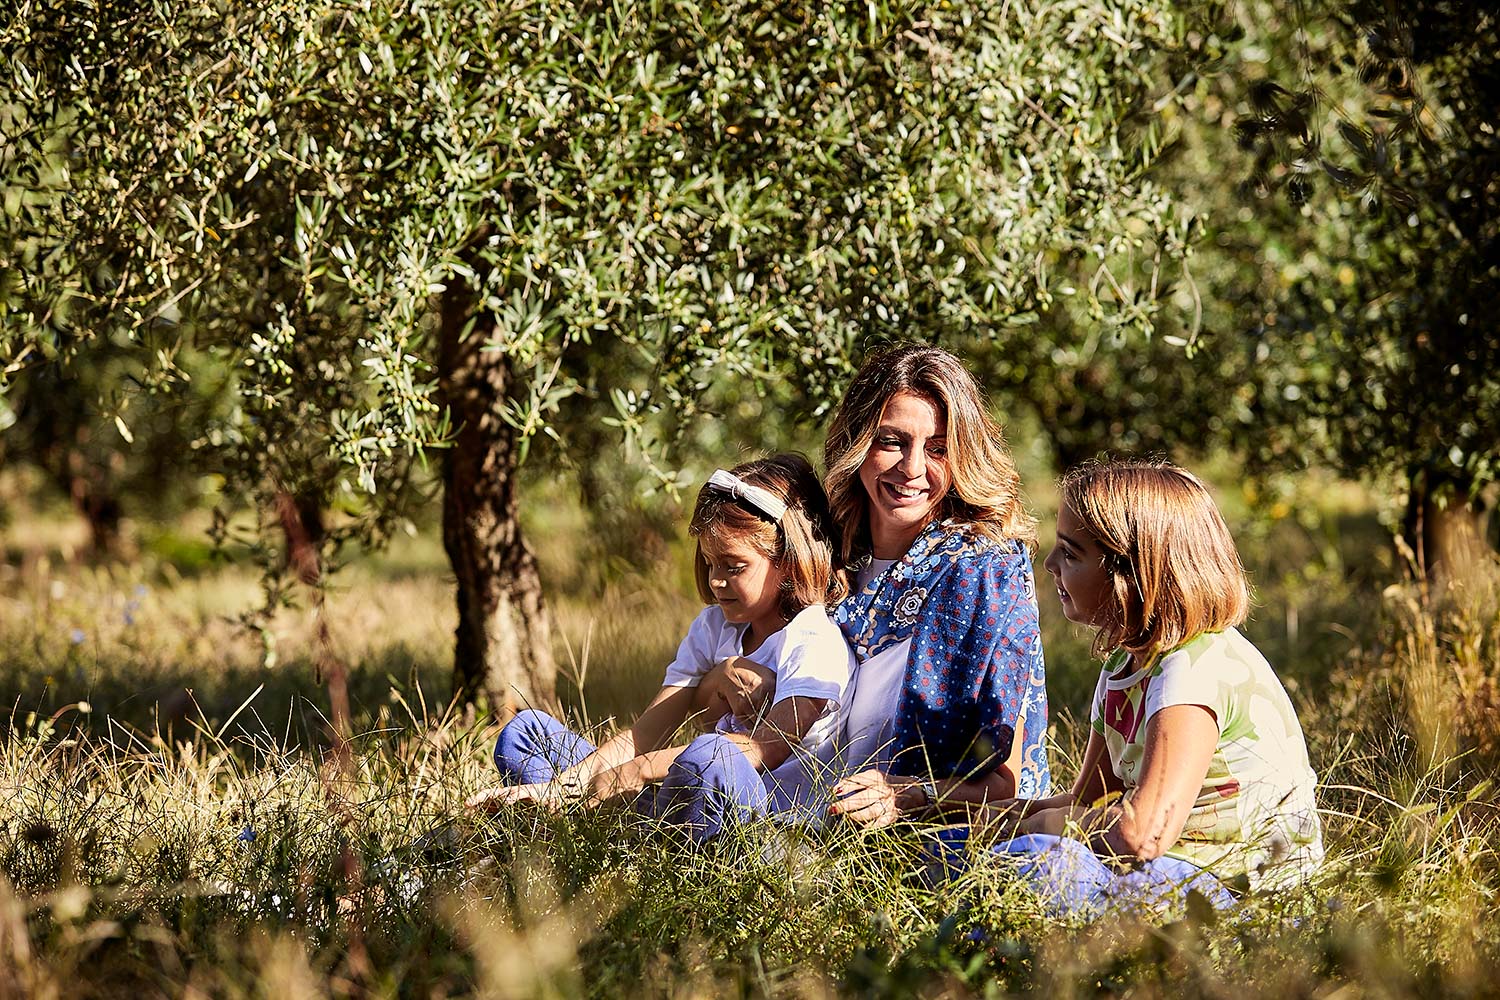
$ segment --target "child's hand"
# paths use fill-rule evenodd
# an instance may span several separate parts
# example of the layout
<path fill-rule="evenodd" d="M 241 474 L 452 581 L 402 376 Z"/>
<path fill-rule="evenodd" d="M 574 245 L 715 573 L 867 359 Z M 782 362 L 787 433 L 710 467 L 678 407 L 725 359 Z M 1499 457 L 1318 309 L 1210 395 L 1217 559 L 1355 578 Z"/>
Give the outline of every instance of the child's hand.
<path fill-rule="evenodd" d="M 998 837 L 1006 837 L 1013 836 L 1017 826 L 1026 814 L 1026 807 L 1030 804 L 1030 800 L 1015 798 L 985 804 L 980 807 L 973 819 L 972 826 L 976 829 Z"/>
<path fill-rule="evenodd" d="M 713 729 L 713 721 L 727 714 L 734 716 L 749 728 L 760 718 L 765 707 L 773 702 L 775 691 L 775 675 L 773 671 L 740 656 L 731 656 L 718 663 L 702 677 L 694 695 L 693 710 L 700 713 L 701 723 L 705 729 Z"/>
<path fill-rule="evenodd" d="M 715 668 L 723 670 L 723 684 L 721 690 L 728 711 L 747 724 L 753 723 L 775 696 L 775 672 L 743 657 L 729 657 Z"/>
<path fill-rule="evenodd" d="M 593 777 L 586 786 L 585 795 L 586 803 L 594 806 L 603 805 L 636 795 L 645 787 L 646 783 L 642 770 L 634 759 L 615 768 L 603 771 Z"/>
<path fill-rule="evenodd" d="M 534 803 L 550 810 L 555 810 L 560 807 L 562 799 L 561 791 L 553 782 L 538 783 L 509 786 L 497 786 L 482 790 L 469 798 L 466 803 L 466 807 L 473 810 L 489 813 L 497 812 L 506 807 L 526 802 Z"/>

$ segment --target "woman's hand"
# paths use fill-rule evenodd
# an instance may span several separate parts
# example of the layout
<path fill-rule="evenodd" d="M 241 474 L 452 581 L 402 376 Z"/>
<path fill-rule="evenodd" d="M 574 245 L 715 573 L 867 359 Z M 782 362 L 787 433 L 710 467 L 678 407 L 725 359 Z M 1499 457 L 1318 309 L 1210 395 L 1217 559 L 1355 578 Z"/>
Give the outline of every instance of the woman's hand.
<path fill-rule="evenodd" d="M 830 814 L 839 815 L 854 823 L 873 829 L 884 827 L 896 822 L 906 813 L 927 806 L 924 794 L 915 779 L 888 775 L 878 770 L 871 769 L 857 773 L 841 780 L 834 787 Z"/>
<path fill-rule="evenodd" d="M 549 810 L 555 810 L 560 807 L 563 797 L 561 789 L 551 781 L 531 784 L 492 787 L 476 793 L 465 802 L 468 809 L 490 813 L 497 812 L 506 807 L 522 803 L 533 803 Z"/>

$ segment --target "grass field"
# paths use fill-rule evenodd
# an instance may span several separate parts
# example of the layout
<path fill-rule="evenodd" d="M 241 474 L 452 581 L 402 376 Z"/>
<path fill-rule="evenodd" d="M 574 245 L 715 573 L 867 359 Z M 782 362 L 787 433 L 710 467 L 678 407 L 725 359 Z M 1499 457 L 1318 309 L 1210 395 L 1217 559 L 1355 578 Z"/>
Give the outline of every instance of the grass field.
<path fill-rule="evenodd" d="M 975 865 L 953 880 L 933 879 L 919 830 L 749 836 L 692 852 L 620 815 L 509 815 L 483 823 L 463 812 L 464 797 L 490 781 L 493 726 L 447 710 L 453 598 L 438 545 L 424 534 L 338 573 L 325 606 L 337 655 L 348 664 L 358 737 L 346 756 L 329 750 L 310 611 L 285 609 L 257 633 L 237 620 L 260 596 L 254 573 L 209 559 L 191 523 L 137 530 L 129 565 L 90 568 L 69 557 L 82 531 L 54 509 L 12 511 L 0 540 L 0 692 L 9 710 L 0 768 L 0 996 L 620 995 L 967 995 L 1412 996 L 1492 994 L 1500 931 L 1491 917 L 1500 885 L 1500 819 L 1495 812 L 1500 599 L 1482 587 L 1437 597 L 1403 584 L 1365 493 L 1312 478 L 1302 492 L 1271 503 L 1230 488 L 1219 491 L 1257 585 L 1257 613 L 1248 630 L 1288 680 L 1321 778 L 1331 861 L 1307 891 L 1246 901 L 1236 913 L 1117 916 L 1088 927 L 1052 923 L 1000 864 Z M 696 608 L 681 539 L 649 566 L 607 559 L 578 545 L 580 523 L 562 504 L 529 519 L 551 590 L 568 705 L 595 726 L 640 707 Z M 1041 585 L 1058 780 L 1067 780 L 1096 664 Z"/>

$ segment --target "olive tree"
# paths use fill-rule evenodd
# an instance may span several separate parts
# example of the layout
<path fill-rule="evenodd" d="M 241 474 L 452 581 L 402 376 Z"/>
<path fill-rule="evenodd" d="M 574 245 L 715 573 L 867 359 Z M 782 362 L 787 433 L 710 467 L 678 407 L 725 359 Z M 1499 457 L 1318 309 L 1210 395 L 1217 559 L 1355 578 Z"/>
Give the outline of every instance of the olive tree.
<path fill-rule="evenodd" d="M 1398 484 L 1407 494 L 1401 532 L 1424 573 L 1492 558 L 1490 516 L 1500 498 L 1500 334 L 1491 311 L 1500 291 L 1500 69 L 1500 20 L 1486 4 L 1412 1 L 1384 4 L 1354 0 L 1317 9 L 1250 5 L 1239 10 L 1242 37 L 1218 79 L 1221 117 L 1207 121 L 1207 136 L 1224 139 L 1223 118 L 1233 115 L 1238 146 L 1208 143 L 1212 164 L 1234 163 L 1240 199 L 1216 198 L 1223 209 L 1204 266 L 1214 268 L 1213 298 L 1233 313 L 1244 355 L 1249 416 L 1239 440 L 1262 466 L 1285 469 L 1324 462 L 1348 475 Z"/>
<path fill-rule="evenodd" d="M 550 633 L 534 562 L 517 521 L 518 466 L 531 455 L 593 449 L 595 462 L 642 461 L 673 486 L 672 445 L 684 428 L 709 418 L 716 384 L 791 385 L 778 421 L 825 413 L 866 344 L 885 339 L 975 340 L 1027 350 L 1051 335 L 1047 309 L 1065 298 L 1112 336 L 1149 334 L 1197 234 L 1194 218 L 1147 174 L 1156 151 L 1144 122 L 1173 100 L 1186 29 L 1171 4 L 1131 0 L 803 3 L 664 0 L 476 4 L 462 0 L 293 0 L 273 5 L 144 0 L 112 4 L 24 0 L 0 33 L 5 198 L 0 366 L 10 384 L 87 355 L 108 339 L 137 345 L 140 384 L 173 384 L 162 341 L 216 353 L 234 373 L 239 404 L 223 421 L 225 474 L 264 502 L 294 482 L 351 497 L 372 539 L 409 491 L 413 463 L 442 454 L 443 536 L 458 584 L 457 689 L 499 702 L 551 697 Z"/>

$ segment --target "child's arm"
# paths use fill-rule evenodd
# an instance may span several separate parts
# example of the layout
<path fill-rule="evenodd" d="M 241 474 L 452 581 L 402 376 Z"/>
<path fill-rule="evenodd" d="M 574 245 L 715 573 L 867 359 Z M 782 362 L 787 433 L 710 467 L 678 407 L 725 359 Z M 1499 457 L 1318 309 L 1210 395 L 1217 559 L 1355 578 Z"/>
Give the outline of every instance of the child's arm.
<path fill-rule="evenodd" d="M 773 769 L 789 757 L 793 745 L 800 742 L 807 729 L 824 713 L 826 699 L 791 698 L 778 705 L 762 720 L 757 719 L 763 701 L 775 693 L 775 673 L 742 657 L 733 657 L 716 665 L 694 691 L 692 708 L 701 722 L 710 726 L 728 710 L 752 726 L 750 734 L 723 734 L 738 745 L 758 770 Z M 642 753 L 609 769 L 598 772 L 588 780 L 588 797 L 597 803 L 637 793 L 648 784 L 661 782 L 685 746 L 673 746 Z"/>
<path fill-rule="evenodd" d="M 590 802 L 598 804 L 637 793 L 647 785 L 660 782 L 665 778 L 672 763 L 686 748 L 685 744 L 656 750 L 634 757 L 613 768 L 599 772 L 589 780 L 587 795 Z"/>
<path fill-rule="evenodd" d="M 698 685 L 693 690 L 692 719 L 700 730 L 710 730 L 716 721 L 727 710 L 723 690 L 725 682 L 724 673 L 720 664 L 703 677 Z"/>
<path fill-rule="evenodd" d="M 1042 799 L 1011 799 L 994 802 L 980 809 L 971 824 L 984 827 L 1001 836 L 1010 836 L 1019 832 L 1018 827 L 1024 820 L 1044 812 L 1069 809 L 1081 803 L 1094 803 L 1116 789 L 1118 782 L 1108 767 L 1107 750 L 1103 736 L 1096 731 L 1092 731 L 1081 760 L 1079 773 L 1071 791 Z M 940 794 L 944 785 L 952 782 L 939 782 Z M 946 805 L 947 796 L 940 796 Z"/>
<path fill-rule="evenodd" d="M 663 687 L 632 726 L 619 732 L 579 763 L 558 773 L 551 781 L 528 785 L 501 786 L 484 790 L 469 798 L 470 807 L 491 810 L 517 802 L 534 801 L 554 805 L 571 792 L 582 791 L 597 775 L 618 767 L 640 754 L 657 750 L 664 746 L 689 715 L 695 690 L 684 687 Z"/>
<path fill-rule="evenodd" d="M 1217 719 L 1205 706 L 1184 704 L 1165 707 L 1148 720 L 1145 750 L 1139 782 L 1121 798 L 1105 805 L 1087 808 L 1078 800 L 1069 807 L 1042 811 L 1019 821 L 1016 832 L 1064 834 L 1070 825 L 1082 828 L 1096 854 L 1152 861 L 1176 843 L 1204 781 L 1219 739 Z"/>
<path fill-rule="evenodd" d="M 829 699 L 800 696 L 793 696 L 775 703 L 749 734 L 726 734 L 726 738 L 736 743 L 759 771 L 773 770 L 785 762 L 813 725 L 822 716 Z"/>
<path fill-rule="evenodd" d="M 695 691 L 693 708 L 701 728 L 711 730 L 716 722 L 727 713 L 734 715 L 748 726 L 753 727 L 764 706 L 773 701 L 776 688 L 775 671 L 736 655 L 716 664 L 702 679 Z"/>
<path fill-rule="evenodd" d="M 692 711 L 693 688 L 667 687 L 661 690 L 630 728 L 622 730 L 578 764 L 561 772 L 554 780 L 563 784 L 584 785 L 601 772 L 617 767 L 633 758 L 663 748 Z"/>

